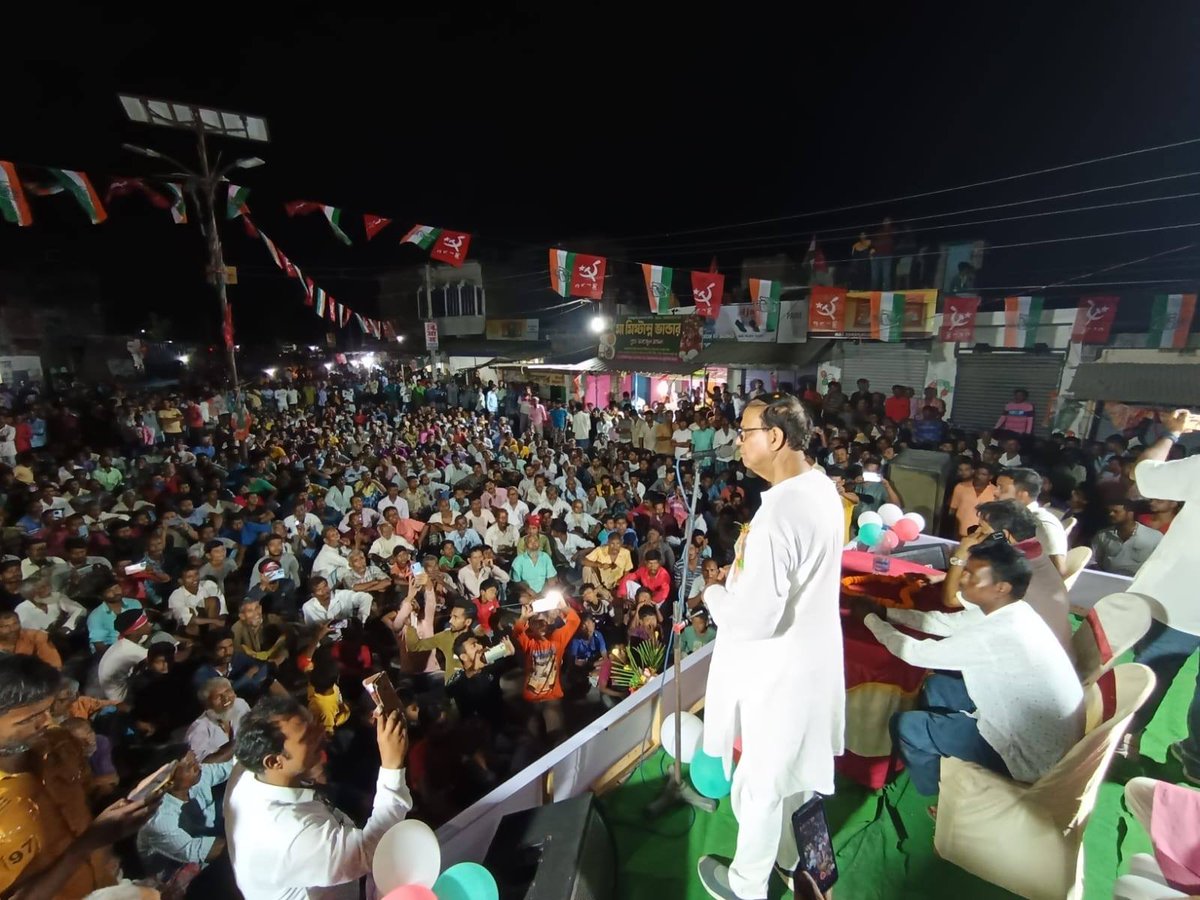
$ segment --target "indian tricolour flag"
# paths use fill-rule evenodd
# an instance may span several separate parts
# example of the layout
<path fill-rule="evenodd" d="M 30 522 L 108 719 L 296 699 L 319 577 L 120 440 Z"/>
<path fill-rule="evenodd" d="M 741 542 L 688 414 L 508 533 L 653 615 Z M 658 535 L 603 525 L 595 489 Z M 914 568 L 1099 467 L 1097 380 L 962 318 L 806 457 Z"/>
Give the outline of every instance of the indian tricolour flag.
<path fill-rule="evenodd" d="M 1186 347 L 1195 311 L 1196 295 L 1190 294 L 1156 295 L 1153 303 L 1146 345 L 1151 348 L 1182 349 Z"/>
<path fill-rule="evenodd" d="M 79 171 L 56 169 L 49 169 L 67 191 L 74 197 L 87 214 L 92 224 L 99 224 L 107 220 L 107 214 L 96 191 L 87 175 Z"/>
<path fill-rule="evenodd" d="M 905 302 L 905 294 L 898 292 L 872 292 L 871 297 L 871 338 L 883 341 L 900 341 L 902 336 Z"/>
<path fill-rule="evenodd" d="M 418 224 L 409 230 L 401 240 L 401 243 L 409 242 L 415 244 L 424 250 L 429 250 L 434 244 L 441 233 L 441 229 L 431 226 L 420 225 Z"/>
<path fill-rule="evenodd" d="M 318 286 L 314 290 L 315 296 L 315 313 L 317 317 L 324 318 L 326 313 L 327 299 L 327 295 L 324 290 Z"/>
<path fill-rule="evenodd" d="M 23 187 L 20 181 L 13 163 L 5 161 L 0 161 L 0 213 L 7 222 L 21 226 L 28 226 L 32 224 L 32 215 Z"/>
<path fill-rule="evenodd" d="M 170 211 L 173 219 L 176 224 L 187 224 L 187 210 L 182 185 L 178 183 L 170 182 L 165 182 L 164 187 L 170 196 L 171 202 L 171 207 Z"/>
<path fill-rule="evenodd" d="M 658 314 L 664 314 L 669 312 L 673 278 L 673 268 L 647 264 L 642 265 L 651 312 Z"/>
<path fill-rule="evenodd" d="M 1011 348 L 1032 348 L 1035 344 L 1043 307 L 1043 301 L 1041 297 L 1026 296 L 1006 297 L 1001 346 Z"/>
<path fill-rule="evenodd" d="M 233 219 L 243 214 L 245 210 L 248 196 L 250 191 L 248 187 L 229 184 L 227 186 L 227 218 Z"/>
<path fill-rule="evenodd" d="M 342 210 L 332 206 L 322 205 L 322 211 L 329 223 L 336 237 L 346 245 L 352 245 L 350 237 L 343 231 L 340 225 L 342 214 Z"/>
<path fill-rule="evenodd" d="M 767 331 L 776 331 L 778 327 L 779 304 L 782 286 L 781 282 L 775 281 L 751 278 L 749 282 L 750 301 L 760 326 Z"/>
<path fill-rule="evenodd" d="M 568 251 L 556 249 L 549 249 L 549 270 L 552 290 L 564 298 L 570 296 L 572 276 L 575 266 L 575 254 Z"/>

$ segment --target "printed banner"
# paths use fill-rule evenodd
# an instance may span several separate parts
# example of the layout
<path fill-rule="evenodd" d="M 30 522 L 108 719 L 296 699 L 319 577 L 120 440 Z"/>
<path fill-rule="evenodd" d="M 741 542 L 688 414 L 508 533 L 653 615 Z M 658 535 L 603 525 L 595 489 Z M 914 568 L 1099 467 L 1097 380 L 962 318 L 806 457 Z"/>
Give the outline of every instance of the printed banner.
<path fill-rule="evenodd" d="M 424 322 L 425 345 L 427 350 L 436 351 L 439 345 L 438 324 L 434 321 Z"/>
<path fill-rule="evenodd" d="M 849 312 L 843 336 L 847 338 L 872 338 L 880 340 L 899 340 L 907 338 L 915 339 L 929 336 L 937 298 L 937 291 L 932 289 L 898 292 L 850 292 L 846 295 Z M 885 304 L 890 311 L 888 335 L 894 335 L 894 321 L 896 316 L 900 317 L 900 335 L 884 337 L 885 332 L 880 330 L 881 318 L 878 312 Z"/>
<path fill-rule="evenodd" d="M 1112 296 L 1083 297 L 1078 307 L 1071 338 L 1074 341 L 1082 343 L 1104 343 L 1108 341 L 1117 311 L 1119 298 Z"/>
<path fill-rule="evenodd" d="M 718 272 L 690 272 L 693 301 L 698 316 L 712 320 L 717 320 L 721 308 L 724 286 L 724 276 Z"/>
<path fill-rule="evenodd" d="M 772 323 L 762 307 L 756 303 L 723 304 L 719 310 L 712 336 L 718 340 L 735 340 L 743 342 L 775 343 L 777 336 L 779 315 L 777 310 Z"/>
<path fill-rule="evenodd" d="M 845 331 L 846 310 L 847 306 L 846 289 L 838 287 L 812 286 L 809 300 L 809 331 L 815 333 L 840 333 Z"/>
<path fill-rule="evenodd" d="M 807 342 L 810 304 L 808 300 L 781 300 L 777 338 L 777 343 L 800 343 Z"/>
<path fill-rule="evenodd" d="M 951 296 L 946 298 L 939 333 L 939 341 L 950 343 L 973 343 L 980 298 Z"/>
<path fill-rule="evenodd" d="M 782 287 L 781 282 L 753 278 L 749 278 L 749 285 L 750 302 L 758 308 L 760 319 L 759 325 L 765 330 L 776 331 L 778 326 L 779 303 Z"/>
<path fill-rule="evenodd" d="M 616 324 L 614 331 L 602 336 L 598 352 L 599 357 L 619 362 L 664 363 L 674 364 L 695 358 L 703 347 L 702 326 L 699 316 L 672 316 L 624 317 Z"/>

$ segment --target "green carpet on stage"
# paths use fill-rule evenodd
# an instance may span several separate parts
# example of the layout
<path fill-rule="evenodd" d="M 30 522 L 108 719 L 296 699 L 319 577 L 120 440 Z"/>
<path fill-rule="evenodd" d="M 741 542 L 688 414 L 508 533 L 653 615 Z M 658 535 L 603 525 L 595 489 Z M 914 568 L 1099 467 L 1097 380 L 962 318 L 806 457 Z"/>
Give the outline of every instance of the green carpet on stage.
<path fill-rule="evenodd" d="M 838 900 L 987 900 L 1014 896 L 936 857 L 932 843 L 934 824 L 925 810 L 931 801 L 916 794 L 905 774 L 881 791 L 871 791 L 845 779 L 839 779 L 836 796 L 826 801 L 840 875 L 834 894 Z M 679 808 L 653 822 L 645 818 L 644 807 L 659 794 L 670 762 L 661 751 L 647 759 L 623 786 L 602 798 L 601 805 L 615 834 L 620 872 L 617 896 L 623 900 L 703 900 L 708 896 L 696 879 L 696 860 L 705 853 L 733 856 L 737 826 L 727 797 L 712 815 Z M 1167 744 L 1184 736 L 1187 711 L 1196 684 L 1197 658 L 1193 657 L 1180 673 L 1144 737 L 1140 764 L 1115 758 L 1085 833 L 1085 900 L 1111 900 L 1114 879 L 1127 870 L 1130 855 L 1151 850 L 1148 836 L 1123 806 L 1123 782 L 1139 774 L 1184 784 L 1179 765 L 1167 752 Z M 770 894 L 772 900 L 792 895 L 774 878 Z"/>

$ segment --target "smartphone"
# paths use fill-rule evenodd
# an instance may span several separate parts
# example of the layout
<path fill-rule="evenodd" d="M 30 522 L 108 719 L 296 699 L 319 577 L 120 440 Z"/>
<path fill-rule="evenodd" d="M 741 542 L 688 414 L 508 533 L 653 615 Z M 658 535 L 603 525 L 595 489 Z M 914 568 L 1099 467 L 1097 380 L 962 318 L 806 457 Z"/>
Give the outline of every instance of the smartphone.
<path fill-rule="evenodd" d="M 178 760 L 166 764 L 140 782 L 127 797 L 130 802 L 149 801 L 156 799 L 164 794 L 170 785 L 178 764 Z"/>
<path fill-rule="evenodd" d="M 410 564 L 410 577 L 414 578 L 424 574 L 424 567 L 420 562 L 414 561 Z"/>
<path fill-rule="evenodd" d="M 816 795 L 793 814 L 792 825 L 800 859 L 799 868 L 808 872 L 816 882 L 823 895 L 839 880 L 837 866 L 822 798 Z"/>
<path fill-rule="evenodd" d="M 124 574 L 131 575 L 143 573 L 146 569 L 146 563 L 135 563 L 125 567 Z"/>
<path fill-rule="evenodd" d="M 1191 432 L 1200 431 L 1200 413 L 1193 412 L 1189 412 L 1185 422 L 1185 430 Z"/>
<path fill-rule="evenodd" d="M 882 482 L 882 475 L 877 472 L 863 471 L 862 478 L 864 482 Z"/>
<path fill-rule="evenodd" d="M 379 672 L 364 679 L 363 684 L 364 688 L 374 703 L 379 715 L 386 716 L 393 712 L 402 713 L 401 702 L 389 678 L 385 672 Z"/>
<path fill-rule="evenodd" d="M 542 598 L 532 601 L 531 610 L 535 614 L 552 611 L 557 609 L 559 605 L 559 600 L 555 598 Z"/>

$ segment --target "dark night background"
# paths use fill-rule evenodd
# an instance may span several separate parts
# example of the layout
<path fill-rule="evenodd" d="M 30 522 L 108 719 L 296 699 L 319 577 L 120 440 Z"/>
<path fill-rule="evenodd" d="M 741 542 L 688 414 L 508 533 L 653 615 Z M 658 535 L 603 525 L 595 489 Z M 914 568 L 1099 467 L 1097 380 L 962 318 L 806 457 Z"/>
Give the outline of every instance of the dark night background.
<path fill-rule="evenodd" d="M 744 255 L 803 251 L 816 230 L 829 259 L 846 257 L 856 225 L 957 210 L 1199 170 L 1200 144 L 933 197 L 744 227 L 730 225 L 923 192 L 1197 137 L 1200 10 L 1186 2 L 1073 4 L 798 5 L 793 12 L 714 17 L 692 6 L 653 16 L 586 4 L 523 13 L 475 12 L 355 16 L 344 7 L 213 6 L 140 16 L 68 4 L 6 19 L 8 62 L 0 159 L 86 170 L 104 193 L 107 174 L 155 174 L 155 165 L 120 149 L 125 140 L 192 156 L 188 136 L 128 123 L 115 97 L 119 91 L 228 107 L 268 118 L 270 145 L 225 142 L 225 153 L 263 156 L 268 165 L 233 178 L 249 186 L 256 219 L 292 258 L 343 302 L 368 315 L 377 313 L 378 273 L 423 264 L 424 253 L 396 241 L 415 222 L 472 231 L 472 257 L 482 260 L 494 315 L 532 313 L 557 301 L 547 285 L 545 247 L 597 250 L 625 259 L 704 269 L 714 254 L 731 277 Z M 216 308 L 202 281 L 204 246 L 196 226 L 174 227 L 166 213 L 126 200 L 103 226 L 90 227 L 68 198 L 34 199 L 34 228 L 0 227 L 0 268 L 24 271 L 86 269 L 99 276 L 110 329 L 136 331 L 153 311 L 172 320 L 177 338 L 216 339 Z M 1194 287 L 1200 266 L 1200 226 L 1169 231 L 988 251 L 980 283 L 986 297 L 1048 284 L 1166 250 L 1186 249 L 1090 279 L 1153 283 L 1103 286 L 1090 291 L 1145 294 Z M 260 245 L 232 223 L 224 225 L 227 259 L 240 269 L 241 283 L 231 289 L 240 341 L 317 339 L 321 329 Z M 993 245 L 1200 221 L 1198 197 L 936 231 L 933 240 L 984 239 Z M 942 224 L 1200 191 L 1200 178 L 1190 177 L 1047 203 L 935 220 Z M 319 216 L 288 220 L 282 202 L 308 198 L 344 207 L 355 247 L 338 245 Z M 362 242 L 361 211 L 398 220 L 370 244 Z M 1065 305 L 1086 288 L 1042 290 Z"/>

